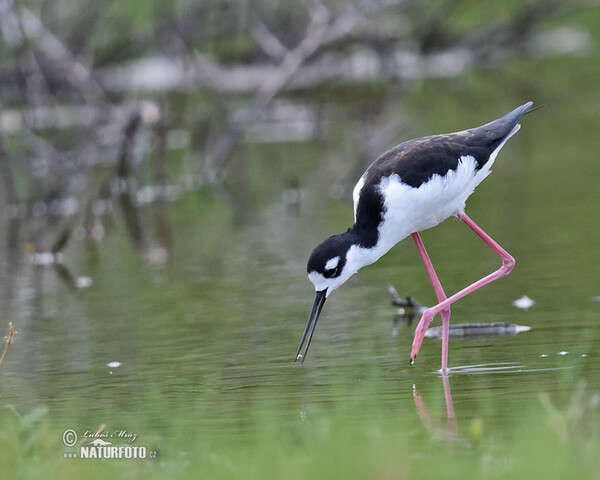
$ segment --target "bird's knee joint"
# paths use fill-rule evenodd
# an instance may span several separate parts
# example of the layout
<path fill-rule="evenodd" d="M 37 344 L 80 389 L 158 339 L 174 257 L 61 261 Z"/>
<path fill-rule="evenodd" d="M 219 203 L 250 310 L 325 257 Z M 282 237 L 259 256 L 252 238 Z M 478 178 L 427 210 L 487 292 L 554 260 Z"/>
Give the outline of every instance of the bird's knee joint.
<path fill-rule="evenodd" d="M 503 258 L 502 267 L 502 271 L 504 275 L 506 275 L 510 273 L 513 269 L 515 265 L 515 260 L 512 256 L 508 255 L 508 256 Z"/>

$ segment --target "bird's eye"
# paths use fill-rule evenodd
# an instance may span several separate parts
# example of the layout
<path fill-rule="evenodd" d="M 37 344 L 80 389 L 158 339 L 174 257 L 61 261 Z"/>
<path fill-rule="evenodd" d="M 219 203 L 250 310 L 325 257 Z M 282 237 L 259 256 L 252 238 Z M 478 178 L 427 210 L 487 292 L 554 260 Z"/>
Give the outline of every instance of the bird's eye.
<path fill-rule="evenodd" d="M 340 256 L 336 256 L 328 260 L 324 266 L 323 273 L 324 278 L 331 278 L 337 275 L 339 270 L 340 262 Z"/>
<path fill-rule="evenodd" d="M 326 278 L 331 278 L 337 275 L 338 269 L 338 267 L 336 267 L 332 269 L 328 269 L 324 270 L 323 275 Z"/>

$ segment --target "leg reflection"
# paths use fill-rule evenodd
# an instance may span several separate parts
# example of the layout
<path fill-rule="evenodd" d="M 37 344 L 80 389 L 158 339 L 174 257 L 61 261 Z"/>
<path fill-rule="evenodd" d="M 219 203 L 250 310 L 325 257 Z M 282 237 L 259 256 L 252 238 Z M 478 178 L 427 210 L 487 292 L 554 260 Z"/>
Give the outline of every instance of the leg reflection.
<path fill-rule="evenodd" d="M 424 426 L 432 436 L 446 441 L 449 443 L 459 443 L 469 445 L 468 441 L 459 437 L 452 398 L 448 372 L 442 372 L 441 375 L 444 393 L 446 408 L 446 422 L 437 421 L 430 416 L 427 409 L 424 401 L 421 395 L 419 394 L 415 385 L 413 385 L 413 394 L 416 410 Z"/>

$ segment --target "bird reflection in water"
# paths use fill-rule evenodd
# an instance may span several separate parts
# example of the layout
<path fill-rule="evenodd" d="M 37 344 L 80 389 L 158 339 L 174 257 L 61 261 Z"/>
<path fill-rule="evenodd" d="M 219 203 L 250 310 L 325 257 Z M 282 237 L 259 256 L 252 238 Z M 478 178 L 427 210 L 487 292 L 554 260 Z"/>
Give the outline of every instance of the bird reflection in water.
<path fill-rule="evenodd" d="M 450 444 L 456 444 L 464 446 L 471 446 L 470 440 L 459 437 L 457 423 L 452 398 L 448 372 L 444 371 L 441 374 L 444 391 L 446 410 L 446 422 L 445 423 L 433 419 L 429 414 L 422 396 L 418 392 L 416 385 L 413 384 L 412 389 L 416 410 L 424 426 L 432 437 L 442 440 Z"/>

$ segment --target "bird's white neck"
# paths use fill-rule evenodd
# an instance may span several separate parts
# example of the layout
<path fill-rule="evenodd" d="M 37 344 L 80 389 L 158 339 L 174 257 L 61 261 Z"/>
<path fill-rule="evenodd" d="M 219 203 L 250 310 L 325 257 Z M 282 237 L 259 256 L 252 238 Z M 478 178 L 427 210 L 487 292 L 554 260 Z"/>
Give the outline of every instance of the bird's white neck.
<path fill-rule="evenodd" d="M 359 245 L 352 245 L 348 251 L 346 257 L 346 265 L 344 270 L 350 275 L 355 274 L 360 269 L 375 262 L 389 251 L 396 243 L 390 243 L 381 242 L 370 248 L 366 248 Z"/>

